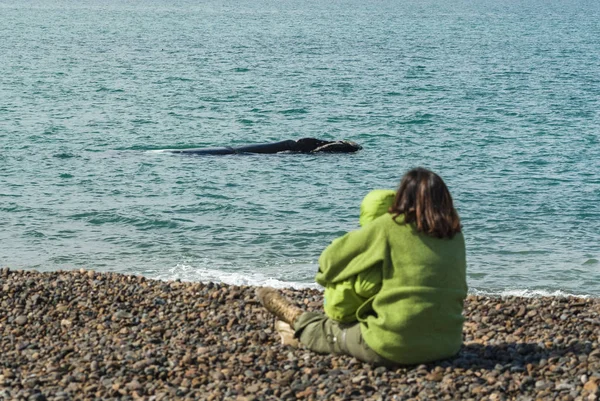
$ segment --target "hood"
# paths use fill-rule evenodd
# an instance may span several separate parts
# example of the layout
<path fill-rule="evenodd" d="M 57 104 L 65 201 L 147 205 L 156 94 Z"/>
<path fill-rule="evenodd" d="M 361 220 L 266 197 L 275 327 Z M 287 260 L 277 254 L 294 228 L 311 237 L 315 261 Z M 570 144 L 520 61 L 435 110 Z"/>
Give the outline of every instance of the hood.
<path fill-rule="evenodd" d="M 388 212 L 389 207 L 392 205 L 396 195 L 396 191 L 384 189 L 376 189 L 368 193 L 361 202 L 359 223 L 362 226 L 374 220 L 380 216 Z"/>

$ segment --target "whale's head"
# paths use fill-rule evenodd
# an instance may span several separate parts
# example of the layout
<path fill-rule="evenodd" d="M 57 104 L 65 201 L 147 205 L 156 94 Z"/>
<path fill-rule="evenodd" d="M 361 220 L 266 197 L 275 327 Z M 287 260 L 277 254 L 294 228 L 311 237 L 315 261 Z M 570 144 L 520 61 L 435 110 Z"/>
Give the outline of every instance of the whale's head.
<path fill-rule="evenodd" d="M 352 151 L 356 152 L 357 151 L 362 149 L 363 147 L 357 143 L 352 141 L 340 141 L 343 143 L 347 145 L 348 149 L 353 149 Z"/>
<path fill-rule="evenodd" d="M 337 153 L 352 153 L 362 149 L 362 146 L 361 146 L 355 142 L 351 141 L 341 140 L 343 141 L 339 141 L 331 142 L 316 148 L 312 152 Z"/>

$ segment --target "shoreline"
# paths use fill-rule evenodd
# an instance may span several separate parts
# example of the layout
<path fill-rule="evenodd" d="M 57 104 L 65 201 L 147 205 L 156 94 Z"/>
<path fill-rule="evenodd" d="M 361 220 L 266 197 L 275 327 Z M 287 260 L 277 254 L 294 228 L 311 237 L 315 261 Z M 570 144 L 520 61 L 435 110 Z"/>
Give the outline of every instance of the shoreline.
<path fill-rule="evenodd" d="M 381 400 L 392 399 L 540 399 L 595 400 L 600 398 L 600 298 L 560 297 L 525 298 L 510 296 L 494 297 L 470 295 L 465 302 L 464 346 L 458 355 L 451 359 L 395 369 L 375 368 L 347 356 L 320 355 L 306 350 L 281 346 L 273 329 L 273 318 L 257 301 L 252 286 L 153 280 L 140 276 L 88 271 L 38 272 L 3 268 L 0 274 L 0 399 L 63 400 L 76 399 L 198 399 L 202 400 L 355 399 Z M 322 304 L 321 291 L 314 289 L 283 289 L 283 293 L 306 310 L 319 310 Z"/>

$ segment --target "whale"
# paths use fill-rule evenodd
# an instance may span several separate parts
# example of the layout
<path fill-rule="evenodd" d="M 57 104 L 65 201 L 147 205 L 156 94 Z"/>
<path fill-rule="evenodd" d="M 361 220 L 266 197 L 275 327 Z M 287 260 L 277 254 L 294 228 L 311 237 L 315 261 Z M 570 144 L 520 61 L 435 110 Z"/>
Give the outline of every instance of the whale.
<path fill-rule="evenodd" d="M 278 142 L 247 145 L 236 147 L 225 146 L 225 147 L 200 148 L 178 149 L 165 150 L 165 152 L 187 155 L 221 155 L 244 154 L 272 154 L 285 152 L 292 153 L 355 153 L 363 148 L 355 142 L 343 140 L 333 141 L 328 141 L 315 138 L 302 138 L 297 140 L 286 140 Z"/>

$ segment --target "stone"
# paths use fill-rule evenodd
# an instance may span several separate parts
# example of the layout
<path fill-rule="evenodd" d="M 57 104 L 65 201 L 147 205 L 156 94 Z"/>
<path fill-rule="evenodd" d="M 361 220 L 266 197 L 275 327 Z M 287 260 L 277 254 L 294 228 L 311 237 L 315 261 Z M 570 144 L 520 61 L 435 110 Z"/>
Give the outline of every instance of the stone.
<path fill-rule="evenodd" d="M 438 382 L 442 381 L 444 376 L 443 373 L 439 372 L 435 372 L 428 374 L 425 378 L 428 380 L 436 382 Z"/>
<path fill-rule="evenodd" d="M 4 369 L 2 373 L 5 378 L 8 379 L 12 379 L 16 378 L 16 375 L 13 371 L 9 369 Z"/>
<path fill-rule="evenodd" d="M 38 393 L 40 392 L 30 395 L 27 399 L 29 401 L 47 401 L 47 397 L 42 393 Z"/>
<path fill-rule="evenodd" d="M 118 321 L 121 320 L 126 319 L 130 319 L 134 316 L 131 313 L 121 310 L 119 311 L 118 311 L 113 315 L 112 320 Z"/>
<path fill-rule="evenodd" d="M 600 383 L 600 379 L 596 378 L 597 377 L 593 377 L 590 379 L 584 384 L 583 389 L 587 391 L 592 393 L 596 393 L 598 390 Z"/>

